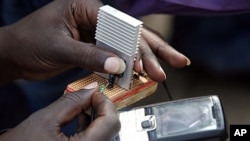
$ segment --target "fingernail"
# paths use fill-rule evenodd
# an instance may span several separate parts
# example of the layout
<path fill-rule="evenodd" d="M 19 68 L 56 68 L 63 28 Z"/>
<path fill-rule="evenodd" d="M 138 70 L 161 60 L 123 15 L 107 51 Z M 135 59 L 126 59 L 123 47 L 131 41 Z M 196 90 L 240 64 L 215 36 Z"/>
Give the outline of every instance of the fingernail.
<path fill-rule="evenodd" d="M 164 75 L 164 81 L 166 79 L 166 75 L 164 71 L 160 65 L 160 69 Z"/>
<path fill-rule="evenodd" d="M 189 58 L 186 58 L 187 62 L 186 61 L 186 66 L 190 66 L 191 64 L 191 62 Z"/>
<path fill-rule="evenodd" d="M 126 67 L 125 63 L 122 59 L 115 57 L 110 57 L 106 59 L 104 65 L 105 72 L 106 70 L 108 73 L 119 74 L 123 73 L 125 71 Z"/>
<path fill-rule="evenodd" d="M 92 89 L 97 87 L 98 86 L 98 82 L 93 82 L 83 87 L 83 89 Z"/>

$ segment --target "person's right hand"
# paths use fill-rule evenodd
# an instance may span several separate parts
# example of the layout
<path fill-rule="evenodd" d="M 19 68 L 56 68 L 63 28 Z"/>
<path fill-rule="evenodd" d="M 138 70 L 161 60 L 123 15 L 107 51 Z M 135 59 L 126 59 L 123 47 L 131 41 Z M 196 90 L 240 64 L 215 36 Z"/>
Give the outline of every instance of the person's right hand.
<path fill-rule="evenodd" d="M 95 71 L 110 73 L 122 73 L 125 69 L 125 63 L 115 54 L 103 50 L 94 45 L 94 35 L 96 26 L 98 10 L 102 3 L 97 0 L 55 0 L 12 25 L 1 28 L 0 33 L 0 63 L 1 73 L 0 75 L 1 81 L 9 78 L 13 79 L 22 78 L 34 80 L 45 79 L 76 66 Z"/>
<path fill-rule="evenodd" d="M 113 103 L 105 96 L 97 91 L 98 89 L 96 85 L 93 83 L 87 87 L 83 90 L 76 92 L 67 94 L 63 96 L 55 102 L 48 106 L 34 113 L 29 117 L 17 126 L 0 136 L 0 141 L 111 141 L 117 134 L 120 128 L 120 123 L 118 114 L 116 109 Z M 62 127 L 66 124 L 72 121 L 75 117 L 80 117 L 79 120 L 78 132 L 73 135 L 69 137 L 65 135 L 62 131 Z M 90 117 L 83 113 L 91 107 L 95 108 L 96 114 L 96 118 L 89 124 L 88 120 Z"/>

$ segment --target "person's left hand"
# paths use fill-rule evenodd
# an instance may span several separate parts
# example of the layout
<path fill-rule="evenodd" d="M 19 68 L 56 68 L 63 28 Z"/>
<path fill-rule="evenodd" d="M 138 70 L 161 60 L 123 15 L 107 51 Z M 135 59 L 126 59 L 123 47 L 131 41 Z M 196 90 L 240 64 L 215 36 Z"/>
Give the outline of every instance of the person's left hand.
<path fill-rule="evenodd" d="M 99 8 L 103 4 L 98 0 L 73 0 L 67 1 L 59 0 L 55 0 L 12 25 L 5 27 L 0 30 L 0 72 L 1 81 L 9 81 L 20 78 L 35 80 L 45 79 L 74 67 L 79 67 L 93 71 L 117 74 L 122 73 L 126 67 L 124 62 L 115 54 L 104 50 L 94 45 L 94 36 L 97 19 L 97 15 Z M 162 81 L 166 79 L 166 75 L 157 60 L 157 56 L 174 67 L 183 67 L 190 63 L 187 57 L 175 50 L 156 34 L 146 29 L 143 29 L 140 47 L 140 52 L 141 56 L 136 59 L 135 66 L 135 70 L 139 72 L 145 70 L 149 77 L 156 81 Z"/>
<path fill-rule="evenodd" d="M 117 134 L 120 128 L 120 123 L 118 114 L 116 109 L 113 103 L 101 93 L 97 92 L 97 87 L 90 89 L 81 90 L 77 92 L 67 94 L 63 96 L 55 102 L 50 105 L 49 106 L 34 113 L 16 127 L 8 131 L 2 135 L 0 135 L 0 141 L 84 141 L 111 141 Z M 78 132 L 73 135 L 69 137 L 64 134 L 61 129 L 66 124 L 72 121 L 75 117 L 79 117 L 79 123 Z M 86 121 L 90 117 L 83 113 L 92 106 L 96 112 L 96 118 L 90 123 Z"/>

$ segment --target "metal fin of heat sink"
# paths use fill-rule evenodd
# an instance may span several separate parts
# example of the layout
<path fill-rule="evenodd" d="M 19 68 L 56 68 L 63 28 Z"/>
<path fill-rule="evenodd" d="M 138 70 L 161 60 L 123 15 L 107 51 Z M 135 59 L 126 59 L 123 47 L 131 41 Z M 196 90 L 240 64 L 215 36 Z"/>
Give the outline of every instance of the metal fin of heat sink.
<path fill-rule="evenodd" d="M 142 22 L 108 5 L 104 5 L 106 6 L 103 6 L 99 9 L 97 25 L 95 37 L 96 41 L 96 45 L 114 53 L 124 60 L 126 65 L 126 69 L 122 77 L 116 80 L 117 84 L 121 87 L 126 89 L 130 89 L 132 85 L 134 60 L 136 56 L 140 41 L 140 38 L 142 26 Z M 98 74 L 108 79 L 108 74 L 100 73 L 96 73 Z"/>

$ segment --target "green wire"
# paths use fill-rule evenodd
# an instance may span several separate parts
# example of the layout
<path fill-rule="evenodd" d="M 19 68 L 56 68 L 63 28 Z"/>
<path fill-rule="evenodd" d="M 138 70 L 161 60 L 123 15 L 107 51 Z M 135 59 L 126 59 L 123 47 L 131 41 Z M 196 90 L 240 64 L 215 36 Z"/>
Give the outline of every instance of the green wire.
<path fill-rule="evenodd" d="M 100 93 L 104 93 L 105 89 L 105 87 L 106 86 L 102 85 L 100 87 Z"/>

